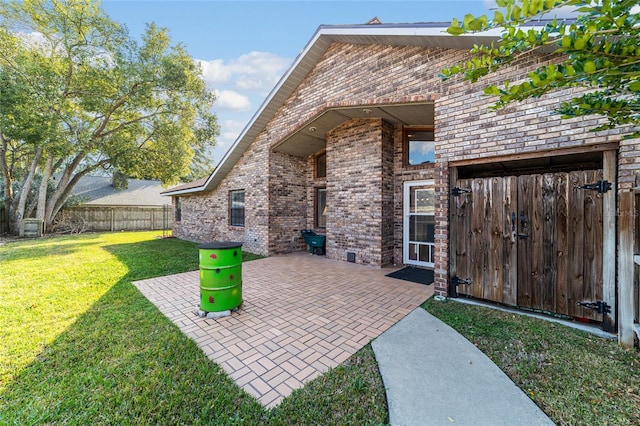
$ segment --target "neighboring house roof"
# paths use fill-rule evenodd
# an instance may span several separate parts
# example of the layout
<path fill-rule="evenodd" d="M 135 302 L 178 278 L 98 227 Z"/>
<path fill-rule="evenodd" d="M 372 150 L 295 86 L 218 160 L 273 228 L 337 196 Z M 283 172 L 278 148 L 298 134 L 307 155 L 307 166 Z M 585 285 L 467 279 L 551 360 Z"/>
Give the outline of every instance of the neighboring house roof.
<path fill-rule="evenodd" d="M 79 181 L 74 188 L 73 193 L 87 200 L 83 204 L 88 205 L 139 206 L 161 206 L 166 204 L 170 204 L 170 199 L 160 194 L 164 189 L 160 181 L 146 180 L 128 179 L 128 188 L 118 190 L 113 188 L 111 177 L 87 176 L 83 176 Z"/>
<path fill-rule="evenodd" d="M 488 44 L 499 39 L 500 32 L 498 29 L 478 34 L 464 34 L 456 37 L 447 33 L 448 23 L 381 24 L 380 24 L 320 26 L 305 47 L 269 94 L 256 113 L 224 156 L 220 163 L 208 178 L 176 187 L 164 192 L 165 195 L 178 195 L 208 191 L 215 189 L 231 170 L 243 154 L 274 117 L 279 109 L 318 62 L 332 43 L 365 44 L 370 45 L 374 44 L 459 49 L 469 50 L 475 44 Z"/>

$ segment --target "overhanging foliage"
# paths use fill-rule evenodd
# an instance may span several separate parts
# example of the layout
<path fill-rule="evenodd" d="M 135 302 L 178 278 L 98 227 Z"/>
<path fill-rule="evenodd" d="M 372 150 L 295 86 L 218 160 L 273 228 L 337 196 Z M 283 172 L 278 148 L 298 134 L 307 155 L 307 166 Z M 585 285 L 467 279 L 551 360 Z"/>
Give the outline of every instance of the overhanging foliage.
<path fill-rule="evenodd" d="M 500 86 L 491 84 L 483 89 L 486 95 L 498 97 L 492 108 L 499 109 L 512 102 L 540 96 L 558 89 L 577 87 L 585 89 L 572 99 L 559 105 L 555 110 L 564 118 L 594 115 L 605 117 L 605 121 L 593 130 L 619 129 L 625 138 L 640 137 L 640 8 L 636 0 L 600 0 L 592 1 L 570 0 L 497 0 L 493 17 L 466 15 L 461 23 L 455 18 L 447 31 L 454 35 L 502 28 L 500 41 L 489 46 L 477 45 L 471 50 L 472 57 L 467 62 L 444 69 L 440 75 L 444 80 L 461 73 L 467 81 L 475 82 L 505 66 L 509 66 L 530 52 L 543 50 L 562 55 L 558 61 L 535 69 L 523 80 L 516 83 L 506 81 Z M 559 9 L 573 7 L 577 15 L 576 19 L 558 19 L 553 16 Z"/>

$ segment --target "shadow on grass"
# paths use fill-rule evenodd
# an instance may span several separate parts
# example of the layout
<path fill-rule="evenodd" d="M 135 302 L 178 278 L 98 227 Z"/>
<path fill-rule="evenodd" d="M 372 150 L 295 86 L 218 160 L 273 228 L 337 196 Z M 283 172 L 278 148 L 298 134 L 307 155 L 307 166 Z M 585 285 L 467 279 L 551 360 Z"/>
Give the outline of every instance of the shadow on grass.
<path fill-rule="evenodd" d="M 197 243 L 176 239 L 155 239 L 127 244 L 105 245 L 103 248 L 118 258 L 128 269 L 128 273 L 124 278 L 128 282 L 189 271 L 198 269 L 198 256 Z"/>
<path fill-rule="evenodd" d="M 176 239 L 156 239 L 130 244 L 107 245 L 103 248 L 115 255 L 118 259 L 128 267 L 129 272 L 125 278 L 133 281 L 195 270 L 199 269 L 198 248 L 199 243 Z M 243 262 L 263 258 L 261 256 L 242 251 Z"/>
<path fill-rule="evenodd" d="M 104 247 L 129 267 L 129 272 L 47 348 L 0 395 L 0 424 L 68 423 L 83 424 L 260 424 L 265 413 L 260 404 L 232 383 L 221 368 L 207 359 L 192 341 L 185 336 L 136 290 L 130 281 L 139 279 L 186 271 L 197 267 L 197 256 L 193 254 L 195 244 L 180 240 L 167 245 L 162 239 Z"/>
<path fill-rule="evenodd" d="M 10 242 L 6 247 L 8 248 L 2 256 L 2 263 L 7 262 L 25 260 L 34 260 L 39 258 L 55 256 L 62 256 L 74 253 L 80 251 L 84 248 L 95 245 L 96 240 L 101 237 L 95 234 L 80 235 L 82 236 L 48 238 L 37 239 L 19 240 Z"/>
<path fill-rule="evenodd" d="M 301 424 L 360 424 L 385 422 L 384 394 L 373 396 L 379 421 L 357 421 L 371 415 L 369 406 L 362 404 L 361 400 L 372 399 L 369 385 L 383 390 L 380 383 L 372 385 L 360 378 L 360 369 L 370 369 L 376 366 L 370 347 L 350 360 L 352 365 L 338 368 L 316 379 L 305 389 L 297 391 L 274 410 L 266 410 L 254 399 L 233 383 L 218 365 L 209 361 L 193 341 L 188 338 L 132 285 L 131 281 L 197 269 L 196 244 L 184 241 L 152 240 L 127 244 L 117 244 L 104 247 L 128 267 L 128 273 L 120 279 L 70 327 L 53 341 L 0 395 L 0 424 L 16 425 L 33 424 L 218 424 L 222 425 Z M 350 417 L 344 415 L 355 407 L 358 412 Z M 334 395 L 339 388 L 342 396 Z"/>

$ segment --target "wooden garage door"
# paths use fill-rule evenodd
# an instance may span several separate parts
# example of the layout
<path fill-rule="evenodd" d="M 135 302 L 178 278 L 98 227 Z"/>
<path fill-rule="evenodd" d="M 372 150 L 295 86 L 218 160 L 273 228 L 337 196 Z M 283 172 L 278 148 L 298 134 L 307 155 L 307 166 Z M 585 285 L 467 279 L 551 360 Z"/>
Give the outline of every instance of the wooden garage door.
<path fill-rule="evenodd" d="M 470 179 L 459 179 L 456 186 L 464 191 L 455 200 L 456 252 L 457 278 L 470 284 L 457 285 L 457 293 L 515 306 L 602 321 L 602 315 L 593 310 L 579 306 L 577 302 L 590 302 L 602 300 L 603 287 L 602 270 L 603 213 L 602 194 L 579 187 L 602 179 L 602 170 L 584 171 Z"/>

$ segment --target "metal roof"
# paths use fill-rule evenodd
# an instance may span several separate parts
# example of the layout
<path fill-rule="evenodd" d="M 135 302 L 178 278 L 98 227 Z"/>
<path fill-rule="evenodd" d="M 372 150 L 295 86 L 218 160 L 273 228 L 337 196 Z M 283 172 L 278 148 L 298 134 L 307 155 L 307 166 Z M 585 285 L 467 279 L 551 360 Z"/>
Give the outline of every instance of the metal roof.
<path fill-rule="evenodd" d="M 275 86 L 212 173 L 203 184 L 195 186 L 191 183 L 179 186 L 163 193 L 163 195 L 180 195 L 214 190 L 227 175 L 250 145 L 266 127 L 268 123 L 275 115 L 279 109 L 313 68 L 332 43 L 408 46 L 470 50 L 474 44 L 488 44 L 499 39 L 500 30 L 496 29 L 482 33 L 453 36 L 445 32 L 450 23 L 414 23 L 408 24 L 324 25 L 320 26 L 283 76 Z"/>

